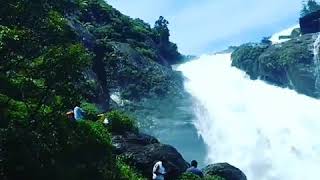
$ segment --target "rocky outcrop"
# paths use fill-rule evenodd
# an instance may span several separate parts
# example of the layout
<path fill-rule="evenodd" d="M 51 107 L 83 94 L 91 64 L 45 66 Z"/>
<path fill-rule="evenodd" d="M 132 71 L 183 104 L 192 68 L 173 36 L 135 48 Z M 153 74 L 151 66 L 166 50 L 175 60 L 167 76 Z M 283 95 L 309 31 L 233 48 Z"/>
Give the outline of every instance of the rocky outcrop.
<path fill-rule="evenodd" d="M 157 139 L 153 137 L 148 135 L 130 132 L 126 132 L 125 134 L 119 135 L 113 135 L 112 140 L 113 145 L 115 148 L 115 154 L 124 156 L 129 159 L 130 163 L 135 167 L 146 177 L 151 178 L 153 165 L 159 160 L 164 159 L 168 161 L 165 165 L 166 170 L 168 173 L 168 179 L 175 179 L 184 172 L 190 165 L 184 160 L 182 156 L 174 147 L 167 145 L 161 144 Z"/>
<path fill-rule="evenodd" d="M 316 11 L 316 12 L 311 13 L 305 16 L 300 18 L 299 21 L 300 26 L 302 34 L 315 33 L 320 32 L 320 11 Z"/>
<path fill-rule="evenodd" d="M 313 45 L 318 34 L 307 34 L 292 39 L 284 43 L 267 46 L 259 44 L 246 44 L 239 47 L 232 53 L 232 65 L 245 71 L 249 75 L 251 79 L 260 79 L 272 84 L 279 86 L 293 89 L 300 93 L 313 97 L 319 97 L 319 90 L 316 86 L 317 73 L 316 70 L 317 65 L 314 60 Z"/>
<path fill-rule="evenodd" d="M 209 165 L 201 170 L 203 171 L 203 172 L 205 176 L 219 176 L 225 178 L 225 180 L 247 180 L 247 179 L 244 173 L 239 169 L 227 163 L 219 163 L 217 164 Z"/>
<path fill-rule="evenodd" d="M 93 62 L 92 67 L 88 67 L 89 76 L 85 73 L 86 78 L 91 86 L 87 98 L 100 106 L 102 110 L 107 110 L 111 108 L 110 94 L 114 92 L 119 92 L 121 97 L 127 100 L 134 101 L 138 101 L 143 98 L 160 97 L 176 92 L 182 91 L 183 87 L 183 83 L 182 76 L 171 69 L 171 65 L 182 61 L 183 56 L 179 53 L 175 44 L 169 41 L 169 37 L 167 37 L 167 42 L 162 44 L 161 40 L 160 33 L 148 24 L 139 19 L 133 19 L 123 14 L 102 0 L 90 1 L 83 4 L 76 10 L 69 10 L 63 14 L 67 24 L 74 35 L 73 39 L 78 42 L 83 44 L 89 51 L 93 58 Z"/>
<path fill-rule="evenodd" d="M 115 53 L 118 54 L 116 59 L 112 61 L 106 62 L 106 65 L 105 69 L 110 76 L 108 78 L 110 82 L 110 87 L 115 90 L 119 92 L 123 98 L 131 100 L 138 100 L 142 97 L 146 98 L 157 97 L 161 97 L 178 93 L 183 91 L 183 80 L 182 75 L 172 70 L 171 68 L 148 59 L 142 54 L 134 49 L 127 43 L 112 42 L 111 44 L 113 48 Z"/>

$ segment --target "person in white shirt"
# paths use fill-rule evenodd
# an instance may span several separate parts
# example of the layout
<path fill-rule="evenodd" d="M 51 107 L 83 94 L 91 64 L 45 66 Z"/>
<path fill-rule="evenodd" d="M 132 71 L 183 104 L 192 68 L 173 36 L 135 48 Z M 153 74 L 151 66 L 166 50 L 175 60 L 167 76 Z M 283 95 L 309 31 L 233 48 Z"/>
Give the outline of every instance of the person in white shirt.
<path fill-rule="evenodd" d="M 80 121 L 84 119 L 85 112 L 80 107 L 76 106 L 74 109 L 74 118 L 76 121 Z"/>
<path fill-rule="evenodd" d="M 156 162 L 154 166 L 153 165 L 152 179 L 155 180 L 164 180 L 164 179 L 166 172 L 165 167 L 164 169 L 163 163 L 166 161 L 164 160 Z"/>

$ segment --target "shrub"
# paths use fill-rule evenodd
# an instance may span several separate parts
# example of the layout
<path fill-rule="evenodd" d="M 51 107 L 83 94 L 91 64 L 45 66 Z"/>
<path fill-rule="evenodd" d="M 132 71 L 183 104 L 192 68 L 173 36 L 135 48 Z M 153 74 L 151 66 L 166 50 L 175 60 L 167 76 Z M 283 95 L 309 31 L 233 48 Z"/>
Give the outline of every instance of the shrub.
<path fill-rule="evenodd" d="M 156 55 L 154 51 L 154 50 L 146 48 L 140 48 L 138 47 L 135 49 L 143 55 L 151 59 L 151 60 L 155 60 L 156 59 Z"/>
<path fill-rule="evenodd" d="M 226 179 L 219 176 L 207 176 L 203 179 L 208 180 L 226 180 Z"/>
<path fill-rule="evenodd" d="M 99 110 L 96 106 L 96 105 L 91 103 L 85 102 L 81 104 L 82 109 L 85 111 L 85 119 L 91 120 L 93 121 L 97 121 L 98 119 Z"/>
<path fill-rule="evenodd" d="M 135 121 L 131 118 L 122 112 L 118 111 L 112 111 L 108 113 L 107 114 L 107 119 L 109 120 L 110 124 L 109 128 L 110 132 L 117 133 L 122 133 L 126 131 L 137 131 L 137 127 L 135 125 Z"/>
<path fill-rule="evenodd" d="M 258 64 L 258 60 L 261 55 L 268 47 L 268 45 L 263 45 L 259 44 L 247 43 L 249 44 L 244 44 L 238 47 L 233 51 L 232 56 L 232 66 L 238 67 L 239 68 L 243 70 L 248 74 L 249 74 L 252 79 L 258 79 L 258 74 L 257 76 L 259 66 Z"/>
<path fill-rule="evenodd" d="M 203 180 L 201 179 L 206 180 L 224 180 L 226 179 L 219 176 L 205 176 L 204 178 L 200 178 L 200 177 L 191 173 L 185 173 L 181 175 L 179 179 L 180 180 Z"/>
<path fill-rule="evenodd" d="M 147 180 L 146 178 L 142 177 L 142 175 L 136 172 L 133 168 L 126 164 L 123 158 L 119 157 L 117 157 L 117 162 L 116 160 L 117 167 L 120 171 L 120 172 L 119 176 L 123 179 L 134 180 Z"/>
<path fill-rule="evenodd" d="M 258 61 L 259 56 L 267 49 L 267 46 L 263 46 L 256 44 L 251 43 L 247 43 L 240 46 L 232 53 L 232 65 L 240 65 L 238 64 L 246 63 L 253 64 Z"/>
<path fill-rule="evenodd" d="M 111 139 L 109 134 L 102 124 L 88 121 L 76 123 L 57 117 L 46 117 L 48 118 L 36 123 L 21 123 L 17 121 L 11 121 L 7 128 L 0 128 L 0 141 L 1 145 L 0 152 L 0 176 L 5 179 L 32 179 L 36 180 L 45 178 L 49 180 L 58 179 L 95 179 L 99 180 L 112 179 L 116 179 L 117 171 L 117 167 L 113 164 L 114 159 L 112 152 Z"/>
<path fill-rule="evenodd" d="M 179 179 L 180 180 L 200 180 L 202 179 L 198 176 L 191 173 L 185 173 L 181 175 Z"/>
<path fill-rule="evenodd" d="M 306 0 L 308 1 L 304 1 L 303 4 L 303 8 L 300 13 L 301 17 L 305 16 L 309 14 L 317 11 L 320 10 L 320 5 L 317 1 L 313 0 Z"/>

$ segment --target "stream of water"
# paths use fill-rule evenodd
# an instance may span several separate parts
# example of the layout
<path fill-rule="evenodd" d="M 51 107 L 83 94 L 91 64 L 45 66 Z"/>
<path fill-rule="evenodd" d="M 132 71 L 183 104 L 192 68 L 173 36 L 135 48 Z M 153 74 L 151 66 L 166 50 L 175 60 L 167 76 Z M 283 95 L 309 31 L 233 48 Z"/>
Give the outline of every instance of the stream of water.
<path fill-rule="evenodd" d="M 320 142 L 319 138 L 320 120 L 320 101 L 297 93 L 291 90 L 269 85 L 259 80 L 253 81 L 246 77 L 245 73 L 231 66 L 231 54 L 215 54 L 201 57 L 197 60 L 189 62 L 180 66 L 179 70 L 183 72 L 187 79 L 185 85 L 187 90 L 194 98 L 193 110 L 197 117 L 194 123 L 199 133 L 203 138 L 208 147 L 208 153 L 206 159 L 206 163 L 224 162 L 228 162 L 244 171 L 249 180 L 310 180 L 318 178 L 318 172 L 320 161 Z"/>

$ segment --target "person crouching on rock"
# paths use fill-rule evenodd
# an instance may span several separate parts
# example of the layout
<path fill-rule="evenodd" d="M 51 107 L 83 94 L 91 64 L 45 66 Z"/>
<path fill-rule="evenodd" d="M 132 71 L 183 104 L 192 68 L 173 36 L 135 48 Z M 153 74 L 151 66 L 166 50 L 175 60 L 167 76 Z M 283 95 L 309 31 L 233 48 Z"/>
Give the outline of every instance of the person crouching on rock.
<path fill-rule="evenodd" d="M 164 165 L 166 162 L 166 160 L 163 160 L 156 162 L 153 167 L 153 172 L 152 179 L 155 180 L 164 180 L 165 174 L 166 176 L 166 171 L 164 167 Z"/>
<path fill-rule="evenodd" d="M 191 173 L 196 175 L 202 178 L 204 177 L 203 172 L 199 169 L 197 168 L 198 162 L 196 160 L 192 160 L 191 163 L 191 167 L 186 170 L 187 173 Z"/>

